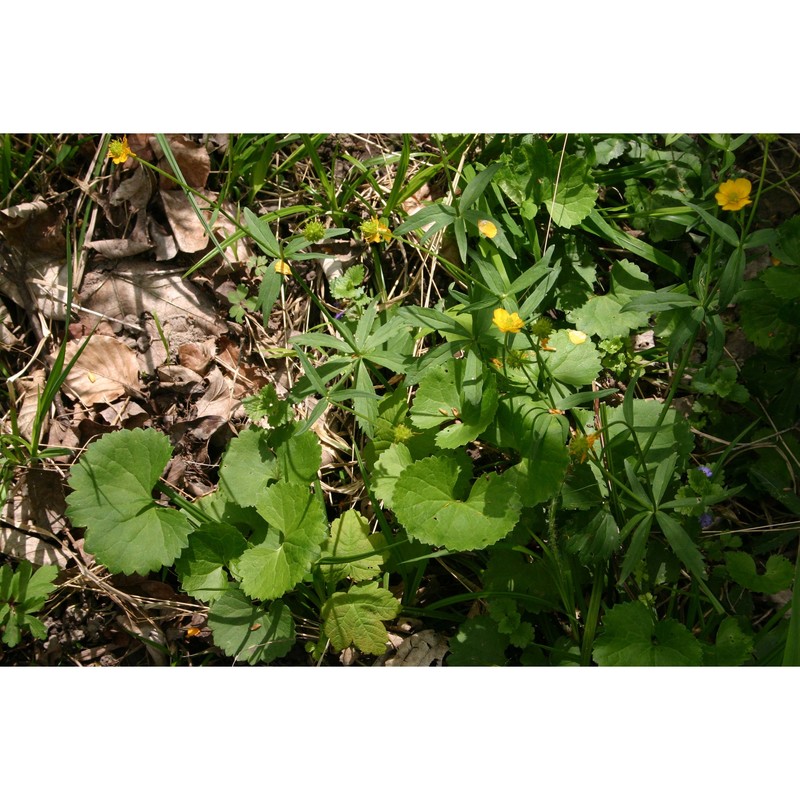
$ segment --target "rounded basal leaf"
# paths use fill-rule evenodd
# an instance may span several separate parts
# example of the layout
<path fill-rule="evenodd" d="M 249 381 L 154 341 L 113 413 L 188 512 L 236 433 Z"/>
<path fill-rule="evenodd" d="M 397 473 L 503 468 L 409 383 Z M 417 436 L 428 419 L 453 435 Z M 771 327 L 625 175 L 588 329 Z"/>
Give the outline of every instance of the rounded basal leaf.
<path fill-rule="evenodd" d="M 521 505 L 512 480 L 494 473 L 481 476 L 475 482 L 466 501 L 455 496 L 460 493 L 459 468 L 457 461 L 448 457 L 433 456 L 422 460 L 406 468 L 395 484 L 393 510 L 409 536 L 422 542 L 454 551 L 480 549 L 496 542 L 503 538 L 512 530 L 518 519 Z"/>
<path fill-rule="evenodd" d="M 214 602 L 209 610 L 208 624 L 213 634 L 214 643 L 227 655 L 250 664 L 268 663 L 287 654 L 295 642 L 295 628 L 291 614 L 282 601 L 275 601 L 266 609 L 254 604 L 238 589 L 230 589 Z"/>
<path fill-rule="evenodd" d="M 703 662 L 701 645 L 686 627 L 674 620 L 655 622 L 651 613 L 642 603 L 632 602 L 617 605 L 610 609 L 603 618 L 602 632 L 596 641 L 593 652 L 594 661 L 601 666 L 701 666 Z"/>
<path fill-rule="evenodd" d="M 93 443 L 73 466 L 69 484 L 74 491 L 67 498 L 67 513 L 74 526 L 86 528 L 85 548 L 113 572 L 146 574 L 172 564 L 187 542 L 191 525 L 182 513 L 156 503 L 151 494 L 171 455 L 171 448 L 166 436 L 151 429 L 114 431 Z"/>

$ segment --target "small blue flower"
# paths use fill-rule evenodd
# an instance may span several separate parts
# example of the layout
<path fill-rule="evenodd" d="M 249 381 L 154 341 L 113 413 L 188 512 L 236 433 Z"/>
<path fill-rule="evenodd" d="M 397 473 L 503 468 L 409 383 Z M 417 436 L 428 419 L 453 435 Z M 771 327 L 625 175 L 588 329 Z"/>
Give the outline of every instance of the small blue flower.
<path fill-rule="evenodd" d="M 712 524 L 713 520 L 713 516 L 707 512 L 702 514 L 699 518 L 700 527 L 703 529 L 708 528 Z"/>
<path fill-rule="evenodd" d="M 709 478 L 713 477 L 713 473 L 712 471 L 709 467 L 705 466 L 699 466 L 701 467 L 696 468 Z"/>

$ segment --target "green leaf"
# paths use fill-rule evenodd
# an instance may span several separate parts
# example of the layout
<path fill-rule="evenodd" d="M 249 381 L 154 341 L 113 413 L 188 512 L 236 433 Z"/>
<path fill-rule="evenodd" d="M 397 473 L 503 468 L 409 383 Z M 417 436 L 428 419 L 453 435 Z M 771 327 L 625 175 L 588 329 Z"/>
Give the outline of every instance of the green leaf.
<path fill-rule="evenodd" d="M 445 456 L 432 456 L 415 463 L 405 469 L 395 485 L 393 511 L 410 536 L 424 543 L 453 550 L 466 550 L 479 549 L 503 539 L 512 530 L 518 519 L 520 511 L 520 502 L 512 479 L 495 473 L 487 474 L 478 478 L 466 500 L 458 499 L 455 494 L 459 481 L 460 468 L 456 459 Z"/>
<path fill-rule="evenodd" d="M 231 500 L 243 507 L 254 506 L 258 498 L 269 483 L 277 479 L 279 467 L 274 453 L 270 447 L 268 431 L 258 428 L 250 428 L 241 431 L 237 437 L 231 441 L 221 463 L 220 472 L 220 486 Z"/>
<path fill-rule="evenodd" d="M 516 450 L 522 457 L 520 463 L 507 471 L 509 478 L 516 481 L 517 491 L 527 507 L 532 507 L 552 497 L 562 486 L 569 464 L 569 454 L 565 444 L 568 427 L 561 415 L 550 414 L 546 404 L 525 395 L 517 395 L 505 398 L 499 403 L 495 424 L 486 430 L 486 439 L 501 448 Z"/>
<path fill-rule="evenodd" d="M 595 209 L 581 222 L 581 228 L 590 233 L 595 234 L 630 253 L 660 266 L 677 277 L 683 278 L 685 270 L 680 264 L 669 256 L 645 242 L 639 240 L 615 227 L 603 218 L 599 211 Z"/>
<path fill-rule="evenodd" d="M 495 173 L 500 168 L 500 163 L 494 163 L 487 167 L 476 175 L 463 190 L 459 202 L 459 212 L 462 213 L 476 202 L 484 192 Z"/>
<path fill-rule="evenodd" d="M 647 308 L 639 310 L 622 310 L 638 296 L 652 295 L 650 282 L 646 275 L 634 264 L 624 259 L 614 263 L 611 272 L 611 291 L 605 295 L 592 297 L 579 309 L 567 313 L 567 319 L 579 329 L 591 335 L 596 334 L 605 339 L 611 339 L 618 336 L 627 336 L 630 331 L 646 326 L 653 311 Z"/>
<path fill-rule="evenodd" d="M 655 517 L 658 524 L 665 536 L 673 551 L 696 577 L 700 578 L 704 577 L 705 567 L 703 557 L 696 545 L 678 521 L 661 511 L 656 511 Z"/>
<path fill-rule="evenodd" d="M 321 612 L 325 635 L 330 639 L 333 650 L 340 651 L 352 644 L 362 652 L 381 656 L 385 651 L 389 640 L 382 621 L 395 619 L 400 610 L 400 603 L 388 590 L 381 588 L 376 582 L 362 586 L 353 586 L 347 593 L 339 592 L 334 594 L 326 601 Z"/>
<path fill-rule="evenodd" d="M 800 269 L 796 266 L 773 266 L 763 271 L 760 276 L 764 283 L 776 297 L 787 300 L 797 300 L 800 296 Z"/>
<path fill-rule="evenodd" d="M 393 493 L 397 480 L 405 468 L 411 465 L 414 461 L 407 446 L 401 443 L 395 443 L 385 450 L 377 460 L 371 476 L 372 488 L 377 498 L 391 507 L 393 503 Z"/>
<path fill-rule="evenodd" d="M 707 655 L 705 659 L 705 666 L 740 666 L 749 659 L 754 648 L 753 638 L 742 631 L 737 620 L 731 617 L 727 617 L 722 622 L 717 632 L 714 646 Z"/>
<path fill-rule="evenodd" d="M 377 578 L 384 560 L 384 555 L 376 551 L 386 546 L 386 541 L 382 533 L 369 534 L 369 522 L 360 514 L 351 508 L 331 524 L 331 536 L 324 541 L 321 553 L 323 559 L 328 557 L 347 560 L 339 563 L 321 564 L 320 569 L 325 578 L 333 583 L 350 578 L 356 583 Z"/>
<path fill-rule="evenodd" d="M 533 220 L 538 206 L 543 200 L 543 179 L 554 171 L 553 158 L 544 139 L 537 137 L 525 137 L 522 142 L 509 153 L 503 156 L 495 181 L 510 200 L 520 207 L 523 218 Z"/>
<path fill-rule="evenodd" d="M 467 620 L 461 624 L 457 633 L 450 641 L 451 652 L 447 660 L 447 666 L 504 666 L 509 662 L 504 652 L 511 642 L 509 636 L 499 631 L 497 622 L 488 616 L 480 616 Z"/>
<path fill-rule="evenodd" d="M 735 582 L 749 590 L 765 594 L 772 594 L 790 588 L 794 574 L 794 568 L 790 561 L 780 555 L 773 555 L 768 558 L 763 574 L 758 574 L 754 560 L 749 554 L 739 551 L 725 552 L 726 566 L 731 577 Z"/>
<path fill-rule="evenodd" d="M 597 377 L 601 370 L 600 356 L 594 344 L 588 340 L 581 344 L 576 345 L 569 340 L 567 331 L 561 330 L 553 334 L 549 340 L 549 346 L 553 348 L 555 352 L 544 351 L 542 355 L 552 377 L 556 380 L 574 387 L 580 387 L 591 384 Z M 538 369 L 534 366 L 532 372 L 538 375 Z"/>
<path fill-rule="evenodd" d="M 183 590 L 199 600 L 209 602 L 219 598 L 227 589 L 230 583 L 225 567 L 244 552 L 247 546 L 244 536 L 235 528 L 229 525 L 219 523 L 200 526 L 189 537 L 188 545 L 174 564 Z"/>
<path fill-rule="evenodd" d="M 44 625 L 34 614 L 42 609 L 48 597 L 57 588 L 53 582 L 58 574 L 58 568 L 53 565 L 44 565 L 34 571 L 33 566 L 29 561 L 22 561 L 14 572 L 9 564 L 0 566 L 0 628 L 3 632 L 2 642 L 10 647 L 15 647 L 20 641 L 23 633 L 28 632 L 37 639 L 46 639 L 47 631 Z"/>
<path fill-rule="evenodd" d="M 781 224 L 777 231 L 777 241 L 773 249 L 773 254 L 782 262 L 796 266 L 800 265 L 800 215 L 796 215 Z"/>
<path fill-rule="evenodd" d="M 113 572 L 146 574 L 172 564 L 187 543 L 190 527 L 188 519 L 180 512 L 157 504 L 152 497 L 152 491 L 172 455 L 168 437 L 152 429 L 118 430 L 92 443 L 73 468 L 69 484 L 73 490 L 67 500 L 67 512 L 74 526 L 86 528 L 86 549 Z"/>
<path fill-rule="evenodd" d="M 595 642 L 593 656 L 596 663 L 601 666 L 701 666 L 703 662 L 701 645 L 686 627 L 674 620 L 655 622 L 651 613 L 642 603 L 633 602 L 615 605 L 603 617 L 602 631 Z"/>
<path fill-rule="evenodd" d="M 457 448 L 474 440 L 484 431 L 494 417 L 498 399 L 496 377 L 491 372 L 484 378 L 479 376 L 472 381 L 482 393 L 478 395 L 479 405 L 467 402 L 465 395 L 470 386 L 464 375 L 464 365 L 459 361 L 452 361 L 447 364 L 430 369 L 420 382 L 411 412 L 411 419 L 418 428 L 428 429 L 446 422 L 452 423 L 436 435 L 436 443 L 441 447 L 447 449 Z"/>
<path fill-rule="evenodd" d="M 689 424 L 673 409 L 669 409 L 660 425 L 658 423 L 663 406 L 658 400 L 634 399 L 625 407 L 608 408 L 606 426 L 609 433 L 609 445 L 614 451 L 614 459 L 624 461 L 629 455 L 638 458 L 638 452 L 631 440 L 632 435 L 625 418 L 626 408 L 630 416 L 640 447 L 644 446 L 654 430 L 656 434 L 646 460 L 649 471 L 654 471 L 659 464 L 674 452 L 678 454 L 677 468 L 681 469 L 687 456 L 692 452 L 694 441 Z"/>
<path fill-rule="evenodd" d="M 242 507 L 253 506 L 269 483 L 278 480 L 307 484 L 313 481 L 321 465 L 321 448 L 318 437 L 311 430 L 297 435 L 297 426 L 290 425 L 271 431 L 253 427 L 241 431 L 238 437 L 232 440 L 223 458 L 220 470 L 220 485 L 229 497 Z"/>
<path fill-rule="evenodd" d="M 588 165 L 584 159 L 568 155 L 564 157 L 559 175 L 553 175 L 550 182 L 545 181 L 543 188 L 544 202 L 552 217 L 553 223 L 562 228 L 570 228 L 582 222 L 594 209 L 597 199 L 597 187 L 592 179 Z"/>
<path fill-rule="evenodd" d="M 284 656 L 290 651 L 295 641 L 295 628 L 291 614 L 282 601 L 273 602 L 267 609 L 252 603 L 240 590 L 232 589 L 225 592 L 209 609 L 208 624 L 213 633 L 214 643 L 229 656 L 252 665 L 260 662 L 267 663 Z"/>
<path fill-rule="evenodd" d="M 244 552 L 230 567 L 241 583 L 242 590 L 250 597 L 262 600 L 278 598 L 299 583 L 320 555 L 322 542 L 325 537 L 327 525 L 318 501 L 306 487 L 292 483 L 276 483 L 264 490 L 256 505 L 258 511 L 269 523 L 272 529 L 265 540 Z"/>
<path fill-rule="evenodd" d="M 242 404 L 250 420 L 256 422 L 266 417 L 273 428 L 287 422 L 289 418 L 288 403 L 279 399 L 274 384 L 267 384 L 256 394 L 242 398 Z"/>

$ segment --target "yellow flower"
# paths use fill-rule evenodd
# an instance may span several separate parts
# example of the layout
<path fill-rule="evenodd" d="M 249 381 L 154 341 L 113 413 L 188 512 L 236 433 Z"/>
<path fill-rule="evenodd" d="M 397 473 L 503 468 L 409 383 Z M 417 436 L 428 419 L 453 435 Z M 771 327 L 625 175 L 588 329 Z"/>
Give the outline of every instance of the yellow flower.
<path fill-rule="evenodd" d="M 497 228 L 493 222 L 486 220 L 479 220 L 478 224 L 478 228 L 481 234 L 485 236 L 490 239 L 492 239 L 496 236 L 497 232 Z"/>
<path fill-rule="evenodd" d="M 587 334 L 581 331 L 577 330 L 570 330 L 568 334 L 568 338 L 572 344 L 577 345 L 583 344 L 587 339 Z"/>
<path fill-rule="evenodd" d="M 524 325 L 523 321 L 516 312 L 511 314 L 502 308 L 494 309 L 493 316 L 493 323 L 504 333 L 518 333 Z"/>
<path fill-rule="evenodd" d="M 275 261 L 274 267 L 275 271 L 283 275 L 292 275 L 291 270 L 287 262 L 281 260 Z"/>
<path fill-rule="evenodd" d="M 741 209 L 752 202 L 749 196 L 752 188 L 751 182 L 745 178 L 739 178 L 734 180 L 729 180 L 721 184 L 718 191 L 715 195 L 716 201 L 723 210 L 732 211 L 737 211 Z"/>
<path fill-rule="evenodd" d="M 112 139 L 109 144 L 107 157 L 112 158 L 114 164 L 121 164 L 126 162 L 129 156 L 136 157 L 129 147 L 126 134 L 122 140 Z"/>
<path fill-rule="evenodd" d="M 384 221 L 379 219 L 376 215 L 369 220 L 361 224 L 360 228 L 366 242 L 375 243 L 380 243 L 381 241 L 388 242 L 392 237 L 391 231 Z"/>

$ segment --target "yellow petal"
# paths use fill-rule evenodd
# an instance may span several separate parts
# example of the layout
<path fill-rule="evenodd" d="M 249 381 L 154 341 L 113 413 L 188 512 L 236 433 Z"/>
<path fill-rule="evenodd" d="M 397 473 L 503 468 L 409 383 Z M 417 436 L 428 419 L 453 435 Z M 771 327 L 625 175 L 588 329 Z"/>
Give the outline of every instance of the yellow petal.
<path fill-rule="evenodd" d="M 492 239 L 496 236 L 497 232 L 497 228 L 495 224 L 488 220 L 479 220 L 478 224 L 478 228 L 481 234 L 485 236 L 490 239 Z"/>
<path fill-rule="evenodd" d="M 575 330 L 570 330 L 568 334 L 568 338 L 572 344 L 577 345 L 583 344 L 587 339 L 587 334 L 581 331 Z"/>
<path fill-rule="evenodd" d="M 284 260 L 279 260 L 275 262 L 274 268 L 276 272 L 285 275 L 291 275 L 291 270 L 289 266 Z"/>

